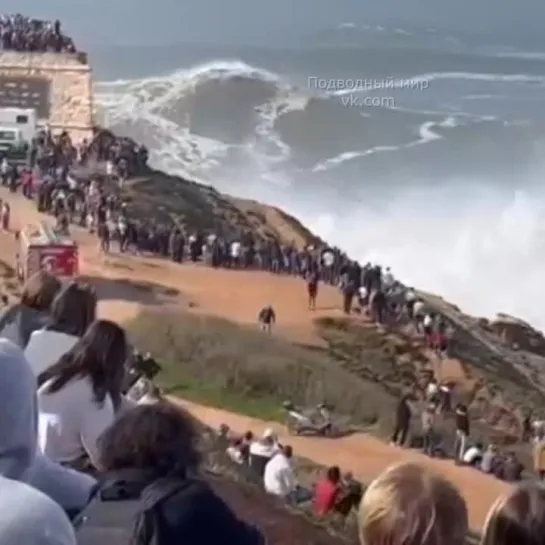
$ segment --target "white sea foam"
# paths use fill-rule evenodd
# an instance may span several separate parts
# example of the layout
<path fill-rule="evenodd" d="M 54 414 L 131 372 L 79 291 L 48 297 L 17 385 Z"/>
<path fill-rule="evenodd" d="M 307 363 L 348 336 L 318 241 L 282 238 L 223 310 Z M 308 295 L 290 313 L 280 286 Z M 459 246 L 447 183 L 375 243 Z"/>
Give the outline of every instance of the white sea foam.
<path fill-rule="evenodd" d="M 545 193 L 521 190 L 503 194 L 496 188 L 479 186 L 467 180 L 453 180 L 433 189 L 420 190 L 413 187 L 406 187 L 398 191 L 385 209 L 378 209 L 372 202 L 363 203 L 356 214 L 300 214 L 301 219 L 311 228 L 328 240 L 332 240 L 348 250 L 350 254 L 365 262 L 369 261 L 390 266 L 407 283 L 442 295 L 476 315 L 493 316 L 498 312 L 506 312 L 523 318 L 545 330 L 545 297 L 541 288 L 545 270 Z"/>

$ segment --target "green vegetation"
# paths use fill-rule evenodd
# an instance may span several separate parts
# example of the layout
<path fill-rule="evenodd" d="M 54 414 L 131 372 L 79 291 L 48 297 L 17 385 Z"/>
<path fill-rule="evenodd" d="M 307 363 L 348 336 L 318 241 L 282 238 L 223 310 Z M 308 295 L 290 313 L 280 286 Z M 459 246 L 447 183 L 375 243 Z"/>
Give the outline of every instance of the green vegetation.
<path fill-rule="evenodd" d="M 264 335 L 253 328 L 241 326 L 225 320 L 188 313 L 173 314 L 154 312 L 145 312 L 128 325 L 134 341 L 142 349 L 152 352 L 165 367 L 157 382 L 171 394 L 267 419 L 277 419 L 282 417 L 281 402 L 288 400 L 309 407 L 324 401 L 334 405 L 337 414 L 346 417 L 347 423 L 360 426 L 373 425 L 390 430 L 395 398 L 378 385 L 343 368 L 330 349 L 298 346 L 281 339 Z"/>
<path fill-rule="evenodd" d="M 220 408 L 233 412 L 265 420 L 271 420 L 282 421 L 284 415 L 278 401 L 270 397 L 247 397 L 241 392 L 234 390 L 227 389 L 220 383 L 209 382 L 205 383 L 199 381 L 190 376 L 184 379 L 181 374 L 177 376 L 178 384 L 174 387 L 169 380 L 169 372 L 175 365 L 166 365 L 167 371 L 160 376 L 158 383 L 167 395 L 174 395 L 202 404 Z"/>

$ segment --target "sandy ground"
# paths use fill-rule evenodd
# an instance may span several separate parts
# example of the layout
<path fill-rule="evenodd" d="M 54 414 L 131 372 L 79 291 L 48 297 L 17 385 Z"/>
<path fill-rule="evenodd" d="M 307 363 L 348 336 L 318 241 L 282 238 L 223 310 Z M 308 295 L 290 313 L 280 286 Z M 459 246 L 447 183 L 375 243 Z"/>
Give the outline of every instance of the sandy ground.
<path fill-rule="evenodd" d="M 134 317 L 144 305 L 183 309 L 224 317 L 244 324 L 254 324 L 260 308 L 268 302 L 274 305 L 280 324 L 276 333 L 308 344 L 319 342 L 312 321 L 316 316 L 340 314 L 340 297 L 334 288 L 323 287 L 319 295 L 319 309 L 315 312 L 308 312 L 305 286 L 300 280 L 270 275 L 265 273 L 216 270 L 196 265 L 178 265 L 152 258 L 128 256 L 103 256 L 99 254 L 96 240 L 80 229 L 74 229 L 74 238 L 80 243 L 81 273 L 97 287 L 101 300 L 99 311 L 101 315 L 122 323 Z M 391 464 L 404 461 L 415 461 L 443 474 L 456 483 L 468 503 L 472 528 L 479 528 L 482 524 L 489 506 L 501 492 L 507 489 L 507 485 L 468 468 L 459 467 L 448 461 L 432 460 L 418 453 L 389 446 L 366 434 L 358 434 L 340 439 L 290 437 L 289 442 L 300 455 L 325 465 L 338 465 L 367 481 Z M 283 437 L 286 432 L 276 423 L 272 424 L 182 401 L 177 401 L 198 418 L 210 425 L 228 424 L 232 429 L 241 432 L 251 429 L 257 432 L 271 426 Z M 7 198 L 12 205 L 12 224 L 14 230 L 44 218 L 37 212 L 33 203 L 18 195 L 12 195 L 0 187 L 0 198 Z M 12 233 L 1 233 L 0 238 L 0 260 L 13 266 L 16 244 Z M 444 373 L 458 379 L 463 374 L 459 362 L 451 361 L 445 364 Z"/>

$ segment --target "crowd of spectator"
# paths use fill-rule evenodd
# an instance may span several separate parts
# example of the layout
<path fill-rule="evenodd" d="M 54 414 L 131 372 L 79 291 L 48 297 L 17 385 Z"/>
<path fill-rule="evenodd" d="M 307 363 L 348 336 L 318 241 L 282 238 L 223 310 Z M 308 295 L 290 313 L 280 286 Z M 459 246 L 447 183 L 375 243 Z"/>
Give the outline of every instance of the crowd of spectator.
<path fill-rule="evenodd" d="M 0 49 L 6 51 L 31 52 L 55 52 L 76 53 L 76 48 L 72 39 L 63 34 L 60 21 L 48 21 L 27 17 L 20 14 L 8 14 L 4 15 L 0 15 Z"/>
<path fill-rule="evenodd" d="M 102 542 L 85 540 L 93 526 L 97 505 L 106 504 L 110 519 L 116 515 L 118 506 L 132 500 L 139 515 L 129 530 L 138 543 L 145 543 L 150 530 L 157 545 L 169 545 L 185 542 L 215 545 L 229 543 L 260 545 L 267 542 L 262 530 L 240 520 L 213 490 L 199 467 L 198 432 L 192 419 L 183 410 L 160 398 L 139 405 L 130 399 L 123 387 L 131 353 L 124 329 L 114 322 L 96 319 L 97 294 L 87 285 L 64 284 L 42 271 L 27 281 L 20 302 L 6 309 L 0 319 L 0 528 L 0 544 L 70 545 Z M 348 497 L 356 515 L 361 545 L 464 545 L 468 529 L 468 514 L 465 501 L 452 483 L 414 463 L 397 465 L 380 474 L 363 493 L 350 486 L 351 477 L 343 476 L 338 467 L 330 467 L 312 490 L 299 487 L 292 463 L 293 451 L 288 445 L 281 446 L 271 429 L 257 439 L 250 433 L 235 439 L 226 427 L 219 431 L 235 464 L 244 465 L 261 480 L 265 492 L 293 505 L 311 500 L 316 516 L 326 519 Z M 545 534 L 545 489 L 531 482 L 509 490 L 490 510 L 482 539 L 482 545 L 542 545 Z M 115 497 L 105 494 L 114 476 L 123 483 L 123 494 Z M 100 528 L 99 536 L 111 543 L 119 530 Z"/>

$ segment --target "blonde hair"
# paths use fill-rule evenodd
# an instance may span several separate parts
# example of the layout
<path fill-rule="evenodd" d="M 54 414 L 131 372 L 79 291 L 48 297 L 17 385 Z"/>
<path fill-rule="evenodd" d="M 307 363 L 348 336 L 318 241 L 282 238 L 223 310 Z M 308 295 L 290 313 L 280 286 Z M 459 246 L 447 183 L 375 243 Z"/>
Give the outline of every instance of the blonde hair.
<path fill-rule="evenodd" d="M 482 538 L 481 545 L 540 545 L 545 544 L 545 488 L 535 484 L 527 484 L 516 487 L 506 494 L 499 498 L 491 508 L 488 514 Z"/>
<path fill-rule="evenodd" d="M 28 278 L 24 284 L 21 296 L 21 304 L 42 312 L 48 312 L 55 297 L 62 287 L 61 282 L 53 275 L 45 271 L 41 270 Z"/>
<path fill-rule="evenodd" d="M 427 470 L 419 465 L 408 463 L 390 467 L 375 479 L 367 489 L 360 504 L 359 515 L 359 531 L 361 545 L 462 545 L 465 540 L 468 527 L 468 517 L 466 505 L 457 489 L 446 479 Z"/>

